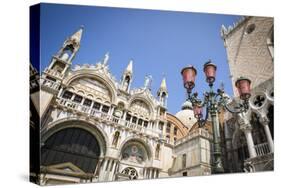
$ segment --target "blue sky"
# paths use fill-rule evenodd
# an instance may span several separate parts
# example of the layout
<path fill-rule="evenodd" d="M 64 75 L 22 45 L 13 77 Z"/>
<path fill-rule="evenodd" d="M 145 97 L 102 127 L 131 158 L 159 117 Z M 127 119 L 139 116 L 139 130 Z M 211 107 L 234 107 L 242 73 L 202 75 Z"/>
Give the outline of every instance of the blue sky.
<path fill-rule="evenodd" d="M 229 77 L 229 68 L 223 41 L 220 37 L 220 29 L 222 24 L 227 26 L 238 20 L 239 16 L 166 11 L 149 10 L 114 8 L 83 6 L 62 5 L 50 4 L 44 4 L 41 8 L 41 71 L 48 65 L 52 56 L 57 52 L 62 45 L 65 39 L 76 31 L 82 24 L 84 27 L 84 31 L 79 52 L 73 62 L 73 65 L 78 64 L 93 64 L 102 59 L 106 52 L 110 52 L 109 68 L 113 75 L 119 80 L 131 57 L 134 61 L 134 70 L 132 88 L 142 87 L 144 83 L 144 77 L 151 74 L 153 78 L 152 85 L 152 92 L 155 96 L 164 74 L 166 78 L 169 95 L 168 100 L 168 112 L 175 113 L 180 110 L 182 104 L 185 100 L 185 94 L 180 73 L 181 69 L 187 65 L 191 64 L 197 68 L 198 73 L 194 90 L 199 92 L 200 98 L 203 92 L 208 88 L 203 71 L 203 64 L 210 58 L 217 66 L 217 78 L 215 86 L 218 87 L 222 80 L 225 84 L 225 89 L 228 94 L 233 95 L 232 86 Z"/>

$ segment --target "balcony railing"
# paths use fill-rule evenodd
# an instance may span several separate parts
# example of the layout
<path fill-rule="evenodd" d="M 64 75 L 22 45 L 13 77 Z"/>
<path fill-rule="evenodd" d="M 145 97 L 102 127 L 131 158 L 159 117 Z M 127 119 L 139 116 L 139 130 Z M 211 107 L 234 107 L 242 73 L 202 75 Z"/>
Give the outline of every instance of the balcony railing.
<path fill-rule="evenodd" d="M 51 88 L 55 90 L 58 90 L 60 85 L 56 82 L 53 81 L 46 78 L 40 78 L 40 80 L 41 86 L 45 86 Z"/>
<path fill-rule="evenodd" d="M 55 70 L 49 69 L 47 69 L 44 71 L 50 75 L 60 78 L 64 77 L 63 76 L 63 74 Z"/>
<path fill-rule="evenodd" d="M 269 148 L 268 143 L 264 143 L 256 145 L 255 144 L 255 148 L 257 156 L 262 156 L 267 154 L 270 153 L 270 149 Z"/>
<path fill-rule="evenodd" d="M 121 118 L 116 117 L 107 113 L 102 112 L 98 110 L 94 109 L 84 105 L 76 103 L 68 99 L 60 98 L 58 98 L 57 101 L 58 104 L 64 107 L 66 107 L 75 111 L 80 112 L 86 115 L 91 117 L 100 119 L 102 121 L 106 121 L 117 125 L 122 126 L 128 129 L 145 134 L 153 136 L 161 137 L 162 132 L 160 130 L 156 129 L 147 128 L 142 126 L 125 120 Z"/>

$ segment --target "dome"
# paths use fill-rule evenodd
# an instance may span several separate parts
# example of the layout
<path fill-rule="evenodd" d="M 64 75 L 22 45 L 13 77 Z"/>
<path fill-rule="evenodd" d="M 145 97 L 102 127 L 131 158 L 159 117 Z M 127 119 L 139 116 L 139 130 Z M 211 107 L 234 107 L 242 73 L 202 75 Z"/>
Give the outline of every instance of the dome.
<path fill-rule="evenodd" d="M 197 121 L 197 120 L 194 116 L 193 110 L 192 109 L 192 105 L 190 101 L 185 101 L 182 106 L 182 110 L 178 112 L 177 112 L 175 116 L 187 127 L 190 129 Z"/>
<path fill-rule="evenodd" d="M 191 102 L 187 100 L 188 101 L 186 101 L 182 104 L 182 108 L 180 109 L 184 110 L 187 109 L 192 110 L 192 103 Z"/>

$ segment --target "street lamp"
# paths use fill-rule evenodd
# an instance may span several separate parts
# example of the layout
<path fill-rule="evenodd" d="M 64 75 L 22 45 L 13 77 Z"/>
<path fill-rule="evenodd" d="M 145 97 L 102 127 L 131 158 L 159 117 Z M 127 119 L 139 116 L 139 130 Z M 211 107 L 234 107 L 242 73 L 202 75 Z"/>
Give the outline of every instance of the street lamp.
<path fill-rule="evenodd" d="M 216 73 L 217 67 L 210 60 L 204 64 L 203 70 L 206 77 L 206 81 L 209 85 L 210 90 L 204 93 L 204 99 L 200 100 L 198 97 L 198 93 L 196 92 L 192 94 L 192 91 L 195 86 L 195 79 L 197 74 L 197 70 L 191 65 L 186 67 L 182 69 L 181 73 L 183 78 L 183 83 L 188 95 L 188 100 L 192 103 L 194 115 L 197 120 L 200 127 L 204 126 L 208 118 L 210 112 L 212 125 L 213 135 L 214 153 L 213 172 L 216 173 L 223 173 L 224 171 L 222 163 L 221 149 L 220 142 L 221 142 L 220 135 L 220 129 L 218 115 L 219 110 L 223 107 L 232 113 L 242 113 L 247 111 L 249 107 L 248 104 L 248 100 L 251 96 L 250 91 L 250 86 L 251 82 L 248 78 L 241 77 L 235 82 L 235 86 L 237 87 L 242 103 L 237 103 L 235 107 L 231 108 L 227 103 L 228 97 L 224 92 L 223 88 L 218 89 L 216 93 L 213 89 L 213 84 L 216 78 Z M 203 120 L 203 107 L 206 107 L 206 116 Z"/>

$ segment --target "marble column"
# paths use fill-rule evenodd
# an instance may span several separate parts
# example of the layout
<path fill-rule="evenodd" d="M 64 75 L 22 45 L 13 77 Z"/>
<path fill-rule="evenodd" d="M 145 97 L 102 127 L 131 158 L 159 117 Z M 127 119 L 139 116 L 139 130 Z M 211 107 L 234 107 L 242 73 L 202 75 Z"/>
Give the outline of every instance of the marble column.
<path fill-rule="evenodd" d="M 245 135 L 247 142 L 247 144 L 249 152 L 250 158 L 253 158 L 257 156 L 255 149 L 255 148 L 252 136 L 251 129 L 250 127 L 247 127 L 243 129 L 243 131 Z"/>
<path fill-rule="evenodd" d="M 268 121 L 267 117 L 263 118 L 262 117 L 261 122 L 262 124 L 265 132 L 269 148 L 271 153 L 275 152 L 274 151 L 274 145 L 271 133 L 269 127 L 268 122 L 269 124 L 269 119 Z"/>
<path fill-rule="evenodd" d="M 111 181 L 114 181 L 115 180 L 114 176 L 115 174 L 115 170 L 117 165 L 117 161 L 115 160 L 111 161 L 113 162 L 112 170 L 110 167 L 111 172 L 110 170 L 109 180 Z"/>
<path fill-rule="evenodd" d="M 61 87 L 57 95 L 59 98 L 62 97 L 63 87 Z"/>
<path fill-rule="evenodd" d="M 104 161 L 103 161 L 99 175 L 99 179 L 100 181 L 104 181 L 104 177 L 106 172 L 106 168 L 108 164 L 109 160 L 105 158 L 104 157 Z"/>

